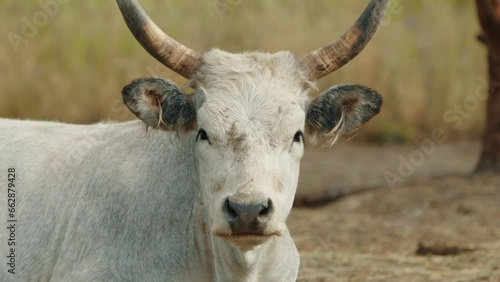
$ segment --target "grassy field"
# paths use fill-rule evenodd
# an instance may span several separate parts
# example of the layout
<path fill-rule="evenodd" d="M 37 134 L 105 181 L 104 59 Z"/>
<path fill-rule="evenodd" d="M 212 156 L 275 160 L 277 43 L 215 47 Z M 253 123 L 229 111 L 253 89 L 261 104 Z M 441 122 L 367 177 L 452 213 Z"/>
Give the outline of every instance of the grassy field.
<path fill-rule="evenodd" d="M 103 120 L 124 120 L 134 118 L 121 103 L 120 89 L 133 78 L 160 74 L 183 85 L 184 80 L 155 62 L 134 40 L 124 23 L 114 1 L 88 0 L 48 0 L 36 1 L 0 0 L 2 24 L 0 50 L 0 116 L 88 123 Z M 358 139 L 385 141 L 408 141 L 429 136 L 434 128 L 449 129 L 449 140 L 477 138 L 482 132 L 484 100 L 477 100 L 461 117 L 460 127 L 442 116 L 448 111 L 456 112 L 456 107 L 465 103 L 479 91 L 484 91 L 483 83 L 486 71 L 485 60 L 486 52 L 474 38 L 479 31 L 473 1 L 392 0 L 392 4 L 379 32 L 364 52 L 349 65 L 319 82 L 321 91 L 335 84 L 347 82 L 359 83 L 379 90 L 385 98 L 383 112 L 362 130 Z M 215 47 L 231 51 L 260 50 L 270 52 L 287 49 L 301 55 L 338 37 L 357 17 L 368 1 L 337 0 L 333 1 L 207 0 L 142 0 L 141 2 L 152 18 L 169 34 L 194 49 L 203 50 Z M 52 3 L 51 9 L 44 8 L 46 2 Z"/>

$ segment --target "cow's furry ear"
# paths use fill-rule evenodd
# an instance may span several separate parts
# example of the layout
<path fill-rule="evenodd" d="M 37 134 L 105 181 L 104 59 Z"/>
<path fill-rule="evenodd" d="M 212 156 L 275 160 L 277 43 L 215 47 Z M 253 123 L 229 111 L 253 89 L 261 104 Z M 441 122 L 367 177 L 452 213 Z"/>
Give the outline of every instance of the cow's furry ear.
<path fill-rule="evenodd" d="M 359 85 L 344 84 L 332 87 L 321 95 L 312 100 L 307 111 L 306 122 L 306 134 L 308 138 L 313 143 L 319 143 L 326 146 L 333 145 L 340 136 L 352 133 L 360 126 L 377 114 L 378 114 L 382 105 L 382 98 L 376 91 Z"/>
<path fill-rule="evenodd" d="M 185 131 L 193 130 L 196 126 L 196 112 L 190 96 L 185 94 L 172 82 L 162 78 L 154 77 L 137 79 L 123 88 L 122 93 L 123 101 L 131 111 L 148 125 L 154 128 L 166 130 Z"/>

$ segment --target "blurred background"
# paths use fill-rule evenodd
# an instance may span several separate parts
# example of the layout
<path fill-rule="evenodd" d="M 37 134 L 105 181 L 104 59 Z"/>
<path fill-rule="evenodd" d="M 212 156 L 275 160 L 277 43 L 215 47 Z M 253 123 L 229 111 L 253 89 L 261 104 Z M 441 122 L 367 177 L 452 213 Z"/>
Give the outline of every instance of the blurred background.
<path fill-rule="evenodd" d="M 134 118 L 120 103 L 120 89 L 132 79 L 152 75 L 167 77 L 183 85 L 185 81 L 158 63 L 146 53 L 130 34 L 114 1 L 89 0 L 83 1 L 68 0 L 36 1 L 0 0 L 3 38 L 0 44 L 0 116 L 63 121 L 77 123 L 90 123 L 102 120 L 124 120 Z M 378 90 L 385 98 L 383 112 L 364 128 L 356 139 L 384 142 L 406 142 L 428 135 L 436 127 L 449 127 L 442 114 L 474 91 L 486 74 L 486 50 L 474 39 L 479 30 L 473 1 L 463 0 L 436 1 L 416 0 L 393 0 L 378 34 L 357 58 L 339 71 L 319 81 L 321 92 L 335 84 L 349 82 L 362 84 Z M 215 47 L 234 52 L 253 50 L 272 52 L 287 49 L 299 55 L 317 48 L 336 38 L 352 24 L 366 5 L 366 1 L 337 0 L 333 1 L 201 0 L 142 0 L 141 4 L 158 25 L 177 40 L 197 50 L 206 50 Z M 476 139 L 481 135 L 484 112 L 482 108 L 471 113 L 462 126 L 449 134 L 450 141 L 460 139 Z M 57 3 L 57 11 L 52 13 L 45 12 L 44 2 Z"/>

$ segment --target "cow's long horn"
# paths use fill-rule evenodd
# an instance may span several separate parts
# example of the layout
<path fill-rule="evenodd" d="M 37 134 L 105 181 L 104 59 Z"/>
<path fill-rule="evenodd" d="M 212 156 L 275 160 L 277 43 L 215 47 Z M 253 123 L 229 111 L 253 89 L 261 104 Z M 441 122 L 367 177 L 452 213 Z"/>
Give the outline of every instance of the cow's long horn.
<path fill-rule="evenodd" d="M 125 21 L 130 30 L 141 45 L 154 57 L 160 62 L 177 73 L 189 79 L 193 73 L 197 70 L 201 63 L 201 54 L 181 44 L 162 31 L 147 15 L 137 0 L 116 0 Z"/>
<path fill-rule="evenodd" d="M 300 60 L 302 67 L 307 71 L 309 79 L 316 80 L 338 69 L 347 63 L 360 53 L 374 35 L 384 15 L 390 0 L 372 0 L 358 19 L 344 34 L 334 41 L 327 45 L 303 56 Z"/>

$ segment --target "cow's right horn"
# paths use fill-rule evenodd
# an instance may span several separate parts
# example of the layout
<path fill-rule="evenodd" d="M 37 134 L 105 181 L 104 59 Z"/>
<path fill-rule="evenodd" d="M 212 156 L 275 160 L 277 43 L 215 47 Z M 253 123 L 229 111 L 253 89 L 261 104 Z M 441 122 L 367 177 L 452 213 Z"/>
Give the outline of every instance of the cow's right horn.
<path fill-rule="evenodd" d="M 137 0 L 116 0 L 121 11 L 125 21 L 130 30 L 139 43 L 154 57 L 160 62 L 172 70 L 186 78 L 190 78 L 193 73 L 197 70 L 201 63 L 201 54 L 181 44 L 162 31 L 147 15 Z"/>

